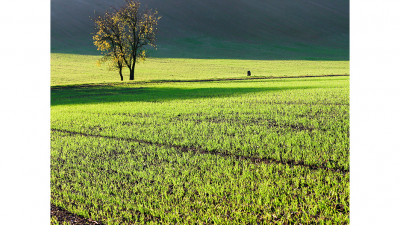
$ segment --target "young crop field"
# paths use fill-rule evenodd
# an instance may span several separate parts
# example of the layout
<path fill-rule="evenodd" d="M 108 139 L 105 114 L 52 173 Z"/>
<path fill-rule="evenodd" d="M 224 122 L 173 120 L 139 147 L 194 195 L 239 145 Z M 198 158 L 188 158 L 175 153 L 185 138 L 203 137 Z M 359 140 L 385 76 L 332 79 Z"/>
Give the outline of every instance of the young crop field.
<path fill-rule="evenodd" d="M 119 78 L 114 71 L 111 78 L 97 79 L 98 84 L 61 86 L 63 84 L 86 83 L 90 77 L 65 76 L 72 67 L 63 68 L 55 63 L 52 67 L 52 85 L 51 99 L 51 206 L 93 224 L 308 224 L 312 223 L 331 224 L 348 224 L 349 218 L 349 76 L 240 80 L 196 81 L 192 79 L 233 78 L 242 76 L 253 68 L 268 71 L 260 76 L 289 76 L 339 74 L 348 74 L 348 62 L 272 62 L 265 63 L 248 60 L 246 65 L 236 60 L 200 60 L 166 59 L 150 59 L 138 68 L 138 80 L 146 78 L 147 82 L 102 83 Z M 304 66 L 298 72 L 294 69 L 298 63 L 304 63 L 317 69 L 308 71 Z M 193 67 L 199 63 L 204 63 L 216 71 L 198 71 L 205 66 Z M 163 78 L 157 68 L 164 71 L 168 75 L 170 71 L 175 77 Z M 229 68 L 236 71 L 239 64 L 243 69 L 243 74 L 230 73 Z M 54 216 L 51 223 L 63 223 Z M 52 64 L 59 55 L 52 54 Z M 176 60 L 176 64 L 169 65 L 168 60 Z M 154 66 L 166 63 L 165 68 Z M 154 82 L 149 80 L 173 80 Z M 70 59 L 61 60 L 76 60 L 72 54 Z M 153 64 L 147 68 L 145 63 Z"/>
<path fill-rule="evenodd" d="M 177 58 L 149 58 L 144 61 L 139 62 L 136 66 L 135 75 L 135 81 L 164 80 L 190 80 L 228 78 L 246 77 L 247 71 L 251 71 L 253 77 L 280 77 L 293 76 L 316 75 L 349 75 L 349 61 L 319 61 L 297 60 L 249 60 L 227 59 L 199 59 Z M 110 71 L 106 64 L 98 65 L 97 62 L 102 56 L 51 53 L 51 85 L 67 85 L 87 83 L 119 82 L 118 71 Z M 124 80 L 128 80 L 128 71 L 126 68 Z"/>

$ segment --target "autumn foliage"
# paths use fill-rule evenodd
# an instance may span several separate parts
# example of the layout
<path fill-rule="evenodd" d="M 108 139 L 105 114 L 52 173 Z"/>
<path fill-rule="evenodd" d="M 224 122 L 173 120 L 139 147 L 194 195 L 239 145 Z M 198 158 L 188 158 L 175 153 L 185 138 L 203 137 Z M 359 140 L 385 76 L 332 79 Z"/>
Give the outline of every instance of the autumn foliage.
<path fill-rule="evenodd" d="M 126 0 L 126 4 L 118 10 L 116 9 L 111 12 L 107 12 L 103 15 L 95 19 L 95 33 L 93 37 L 94 43 L 98 50 L 102 52 L 103 56 L 100 62 L 109 62 L 112 69 L 119 70 L 119 74 L 122 82 L 123 78 L 122 70 L 125 66 L 129 69 L 130 75 L 130 80 L 134 80 L 134 71 L 136 62 L 140 59 L 144 59 L 146 56 L 146 46 L 156 47 L 156 35 L 158 22 L 160 18 L 157 11 L 148 10 L 140 11 L 140 2 L 133 0 Z"/>

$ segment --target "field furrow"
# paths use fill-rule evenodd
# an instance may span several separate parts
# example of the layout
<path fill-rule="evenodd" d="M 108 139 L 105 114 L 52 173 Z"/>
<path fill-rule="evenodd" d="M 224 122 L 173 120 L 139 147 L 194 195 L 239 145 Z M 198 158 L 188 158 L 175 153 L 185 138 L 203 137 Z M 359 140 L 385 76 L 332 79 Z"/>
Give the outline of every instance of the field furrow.
<path fill-rule="evenodd" d="M 103 225 L 103 223 L 98 222 L 70 212 L 60 207 L 54 206 L 56 205 L 51 204 L 51 224 L 63 224 L 67 223 L 69 225 L 87 224 L 90 225 Z"/>

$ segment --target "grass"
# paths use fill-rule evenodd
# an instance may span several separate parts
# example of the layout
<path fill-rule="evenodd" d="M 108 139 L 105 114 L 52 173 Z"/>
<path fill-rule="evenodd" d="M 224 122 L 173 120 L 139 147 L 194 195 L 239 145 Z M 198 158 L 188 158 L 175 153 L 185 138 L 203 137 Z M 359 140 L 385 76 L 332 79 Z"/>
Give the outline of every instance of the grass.
<path fill-rule="evenodd" d="M 348 187 L 349 175 L 321 170 L 315 171 L 299 166 L 255 164 L 248 161 L 208 154 L 198 154 L 191 152 L 183 152 L 173 148 L 148 145 L 121 140 L 112 140 L 100 137 L 84 137 L 54 132 L 53 147 L 62 150 L 53 154 L 52 196 L 54 203 L 80 215 L 111 224 L 126 224 L 146 222 L 189 224 L 198 223 L 234 224 L 279 223 L 304 223 L 328 221 L 339 224 L 348 220 Z"/>
<path fill-rule="evenodd" d="M 349 223 L 349 77 L 321 77 L 317 78 L 301 78 L 200 82 L 136 82 L 112 83 L 88 86 L 53 86 L 51 96 L 51 200 L 53 204 L 76 214 L 108 224 L 156 223 L 175 224 L 213 223 L 220 224 L 293 224 L 325 223 L 338 224 Z M 348 74 L 348 62 L 268 61 L 229 60 L 150 59 L 138 67 L 138 80 L 165 80 L 168 73 L 174 71 L 177 80 L 223 78 L 244 76 L 247 65 L 255 76 L 293 76 L 312 74 Z M 100 80 L 99 68 L 86 66 L 96 62 L 96 56 L 85 56 L 52 54 L 52 85 L 94 82 L 99 83 L 117 79 L 118 75 L 111 73 Z M 80 77 L 78 70 L 68 78 L 72 65 L 86 69 L 87 77 Z M 104 69 L 102 75 L 110 73 Z"/>
<path fill-rule="evenodd" d="M 168 80 L 186 80 L 205 79 L 246 77 L 248 69 L 250 70 L 253 76 L 259 77 L 272 76 L 278 77 L 283 76 L 323 75 L 349 75 L 349 61 L 318 61 L 296 60 L 248 60 L 226 59 L 196 59 L 162 58 L 150 58 L 145 61 L 137 64 L 135 79 L 137 81 Z M 51 53 L 51 85 L 66 85 L 88 83 L 95 83 L 118 82 L 119 76 L 117 71 L 110 71 L 106 65 L 98 66 L 96 62 L 102 56 Z M 129 79 L 128 72 L 125 68 L 125 80 Z"/>

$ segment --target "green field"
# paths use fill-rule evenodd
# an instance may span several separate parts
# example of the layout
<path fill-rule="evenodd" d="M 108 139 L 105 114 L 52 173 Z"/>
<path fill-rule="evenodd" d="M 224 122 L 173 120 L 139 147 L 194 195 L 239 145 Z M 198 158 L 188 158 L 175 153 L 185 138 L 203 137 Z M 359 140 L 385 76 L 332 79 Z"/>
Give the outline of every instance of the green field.
<path fill-rule="evenodd" d="M 147 82 L 118 82 L 118 73 L 107 71 L 107 67 L 96 67 L 97 56 L 88 56 L 52 54 L 51 127 L 51 200 L 52 204 L 77 215 L 107 224 L 161 223 L 166 224 L 305 224 L 313 223 L 345 224 L 349 222 L 349 76 L 268 79 L 203 81 L 204 79 L 225 78 L 243 78 L 249 68 L 255 76 L 277 77 L 309 75 L 348 74 L 348 62 L 300 61 L 220 60 L 179 59 L 150 59 L 137 66 L 137 80 Z M 97 83 L 88 86 L 82 83 Z"/>
<path fill-rule="evenodd" d="M 245 77 L 249 69 L 254 77 L 318 75 L 338 75 L 349 74 L 349 61 L 318 61 L 296 60 L 247 60 L 225 59 L 184 59 L 162 58 L 150 58 L 145 61 L 138 63 L 135 72 L 135 80 L 140 81 L 163 80 L 183 80 L 204 79 L 227 78 L 241 78 Z M 99 66 L 97 62 L 102 56 L 83 55 L 54 53 L 51 56 L 51 85 L 66 85 L 88 83 L 119 82 L 119 77 L 118 72 L 109 70 L 107 65 L 104 64 Z M 125 68 L 125 80 L 129 79 L 128 72 Z"/>

